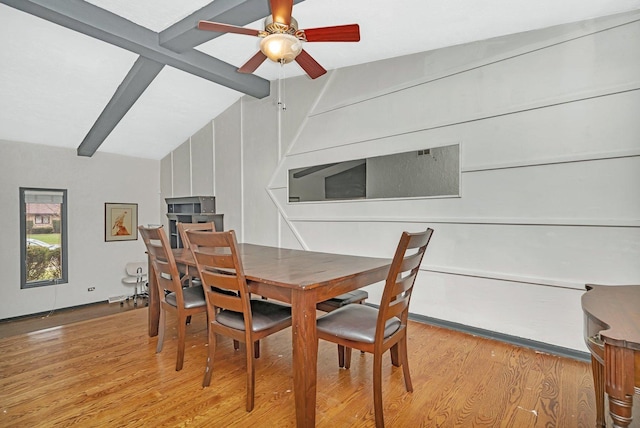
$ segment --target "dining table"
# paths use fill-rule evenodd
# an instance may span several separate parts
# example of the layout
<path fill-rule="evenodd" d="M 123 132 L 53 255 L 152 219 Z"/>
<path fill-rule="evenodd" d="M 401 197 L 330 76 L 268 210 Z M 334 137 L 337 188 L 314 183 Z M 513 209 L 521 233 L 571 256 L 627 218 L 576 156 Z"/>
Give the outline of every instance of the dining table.
<path fill-rule="evenodd" d="M 581 302 L 584 315 L 584 328 L 585 342 L 591 354 L 596 404 L 596 427 L 606 427 L 605 410 L 605 392 L 609 399 L 609 412 L 614 427 L 620 428 L 640 425 L 634 424 L 632 415 L 634 393 L 640 393 L 640 285 L 618 285 L 614 286 L 586 284 L 587 292 L 582 295 Z"/>
<path fill-rule="evenodd" d="M 385 280 L 391 264 L 391 259 L 340 254 L 291 249 L 244 243 L 239 243 L 238 248 L 249 289 L 251 293 L 290 304 L 292 308 L 293 388 L 295 397 L 296 427 L 315 427 L 317 367 L 318 342 L 316 328 L 316 304 L 344 293 Z M 160 309 L 156 282 L 154 273 L 149 271 L 149 308 L 148 329 L 150 337 L 157 335 Z M 190 249 L 172 249 L 177 264 L 194 267 L 195 263 Z"/>

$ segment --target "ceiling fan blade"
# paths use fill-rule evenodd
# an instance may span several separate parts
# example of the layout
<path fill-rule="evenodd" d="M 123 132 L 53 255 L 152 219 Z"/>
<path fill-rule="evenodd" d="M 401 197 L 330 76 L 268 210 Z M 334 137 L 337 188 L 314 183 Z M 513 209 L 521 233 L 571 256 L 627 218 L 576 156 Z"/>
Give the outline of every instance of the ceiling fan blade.
<path fill-rule="evenodd" d="M 300 53 L 294 60 L 303 68 L 303 70 L 307 73 L 312 80 L 326 73 L 326 70 L 317 62 L 303 49 Z"/>
<path fill-rule="evenodd" d="M 238 70 L 238 72 L 243 73 L 248 73 L 246 74 L 252 73 L 265 61 L 267 57 L 260 51 L 259 51 L 242 66 Z"/>
<path fill-rule="evenodd" d="M 360 33 L 358 24 L 348 24 L 350 25 L 333 26 L 329 27 L 315 28 L 302 30 L 308 42 L 356 42 L 360 41 Z"/>
<path fill-rule="evenodd" d="M 293 0 L 270 0 L 271 11 L 272 13 L 273 22 L 287 25 L 290 25 L 293 5 Z"/>
<path fill-rule="evenodd" d="M 259 36 L 259 30 L 245 28 L 232 25 L 206 21 L 198 21 L 198 29 L 202 30 L 209 31 L 224 33 L 232 33 L 250 35 L 255 36 Z"/>

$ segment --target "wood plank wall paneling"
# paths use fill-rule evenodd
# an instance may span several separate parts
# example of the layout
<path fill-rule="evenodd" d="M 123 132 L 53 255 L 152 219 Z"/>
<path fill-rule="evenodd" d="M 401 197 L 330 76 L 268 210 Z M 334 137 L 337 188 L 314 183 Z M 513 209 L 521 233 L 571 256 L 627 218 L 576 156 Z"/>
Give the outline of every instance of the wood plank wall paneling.
<path fill-rule="evenodd" d="M 178 197 L 187 196 L 191 196 L 192 182 L 191 148 L 190 137 L 188 140 L 173 151 L 172 166 L 172 178 L 173 196 Z"/>
<path fill-rule="evenodd" d="M 239 239 L 242 239 L 243 228 L 242 197 L 243 182 L 242 171 L 242 146 L 240 142 L 242 138 L 242 130 L 241 125 L 243 100 L 237 102 L 214 120 L 214 162 L 212 166 L 216 173 L 215 184 L 216 208 L 218 212 L 224 213 L 224 223 L 227 230 L 237 230 Z"/>
<path fill-rule="evenodd" d="M 203 389 L 201 383 L 206 355 L 206 316 L 195 316 L 187 329 L 185 364 L 182 371 L 175 372 L 176 332 L 175 320 L 170 316 L 164 350 L 159 354 L 155 353 L 156 338 L 149 338 L 146 331 L 147 309 L 141 309 L 0 340 L 0 425 L 5 427 L 44 426 L 120 426 L 141 427 L 186 426 L 201 427 L 222 426 L 293 427 L 295 418 L 291 369 L 291 330 L 286 330 L 263 341 L 261 355 L 256 368 L 256 408 L 249 414 L 244 409 L 245 379 L 244 352 L 233 350 L 232 341 L 220 341 L 211 387 Z M 595 423 L 593 386 L 589 364 L 542 353 L 423 324 L 409 322 L 409 356 L 414 392 L 408 394 L 404 389 L 401 370 L 392 367 L 387 356 L 383 364 L 383 397 L 387 427 L 474 426 L 478 427 L 591 426 Z M 321 341 L 318 363 L 317 427 L 351 426 L 374 427 L 372 395 L 372 356 L 354 353 L 351 370 L 338 369 L 335 346 Z"/>
<path fill-rule="evenodd" d="M 213 131 L 213 122 L 210 122 L 190 138 L 192 172 L 191 170 L 192 183 L 191 196 L 196 196 L 201 195 L 206 196 L 215 194 L 215 170 L 212 166 L 214 158 Z"/>

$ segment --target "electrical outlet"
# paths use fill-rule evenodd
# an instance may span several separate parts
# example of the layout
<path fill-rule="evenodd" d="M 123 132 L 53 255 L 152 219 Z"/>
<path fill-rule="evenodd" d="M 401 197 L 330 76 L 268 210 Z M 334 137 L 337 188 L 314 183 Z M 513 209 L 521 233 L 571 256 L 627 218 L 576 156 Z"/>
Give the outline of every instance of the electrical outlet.
<path fill-rule="evenodd" d="M 95 287 L 89 287 L 87 290 L 90 292 L 95 291 Z"/>

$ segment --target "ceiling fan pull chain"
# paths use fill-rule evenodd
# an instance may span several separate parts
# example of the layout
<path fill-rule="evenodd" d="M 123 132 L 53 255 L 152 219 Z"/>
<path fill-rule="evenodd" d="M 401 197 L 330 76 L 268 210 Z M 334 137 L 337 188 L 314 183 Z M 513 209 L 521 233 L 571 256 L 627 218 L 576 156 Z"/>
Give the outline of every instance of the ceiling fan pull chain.
<path fill-rule="evenodd" d="M 284 62 L 281 66 L 282 74 L 282 82 L 283 80 L 282 87 L 282 100 L 283 104 L 282 107 L 283 111 L 286 111 L 286 106 L 285 102 L 286 98 L 286 72 L 284 68 Z"/>
<path fill-rule="evenodd" d="M 285 95 L 282 82 L 284 79 L 284 62 L 280 62 L 280 67 L 278 81 L 278 103 L 277 103 L 280 110 L 285 111 L 286 111 L 286 105 L 284 99 Z"/>

